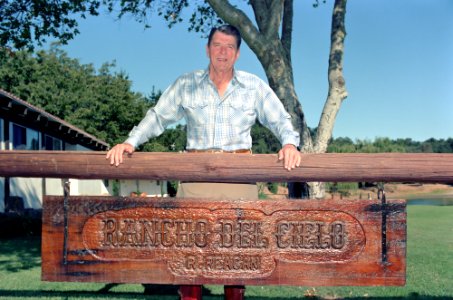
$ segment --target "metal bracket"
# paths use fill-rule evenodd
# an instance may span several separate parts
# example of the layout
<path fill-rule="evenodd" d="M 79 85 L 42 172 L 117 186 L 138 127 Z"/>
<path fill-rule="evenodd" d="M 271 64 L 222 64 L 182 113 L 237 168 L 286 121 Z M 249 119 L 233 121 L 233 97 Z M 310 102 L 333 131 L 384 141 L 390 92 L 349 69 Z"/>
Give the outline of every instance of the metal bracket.
<path fill-rule="evenodd" d="M 67 257 L 68 249 L 67 251 L 68 235 L 68 217 L 70 189 L 70 183 L 69 179 L 62 179 L 63 190 L 64 194 L 63 210 L 64 214 L 64 229 L 63 250 L 63 264 L 66 265 L 67 263 Z"/>
<path fill-rule="evenodd" d="M 384 184 L 383 183 L 380 185 L 378 185 L 378 191 L 377 195 L 378 197 L 378 201 L 380 198 L 381 202 L 382 211 L 381 238 L 381 245 L 382 249 L 381 258 L 383 264 L 388 264 L 387 255 L 387 212 L 388 214 L 387 208 L 386 197 L 384 188 Z"/>

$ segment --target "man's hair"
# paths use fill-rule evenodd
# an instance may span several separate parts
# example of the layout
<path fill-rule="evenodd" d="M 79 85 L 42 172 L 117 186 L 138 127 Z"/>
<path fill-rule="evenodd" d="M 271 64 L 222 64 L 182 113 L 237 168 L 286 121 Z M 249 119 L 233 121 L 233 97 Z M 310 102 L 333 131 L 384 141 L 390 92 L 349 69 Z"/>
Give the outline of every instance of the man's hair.
<path fill-rule="evenodd" d="M 213 35 L 217 32 L 221 32 L 228 35 L 234 36 L 236 40 L 236 45 L 238 50 L 239 49 L 241 44 L 241 36 L 239 30 L 235 27 L 231 25 L 227 24 L 217 27 L 213 27 L 210 32 L 208 39 L 208 45 L 210 45 L 212 40 Z"/>

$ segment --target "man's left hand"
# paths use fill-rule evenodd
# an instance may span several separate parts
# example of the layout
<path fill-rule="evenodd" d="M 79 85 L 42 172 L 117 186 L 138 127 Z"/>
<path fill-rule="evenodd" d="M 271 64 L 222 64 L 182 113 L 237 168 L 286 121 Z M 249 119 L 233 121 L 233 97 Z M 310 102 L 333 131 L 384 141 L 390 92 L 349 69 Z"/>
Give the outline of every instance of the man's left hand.
<path fill-rule="evenodd" d="M 289 171 L 295 168 L 300 166 L 301 160 L 301 156 L 299 150 L 294 145 L 290 144 L 285 144 L 282 148 L 278 153 L 278 160 L 280 161 L 284 160 L 284 168 L 288 170 Z"/>

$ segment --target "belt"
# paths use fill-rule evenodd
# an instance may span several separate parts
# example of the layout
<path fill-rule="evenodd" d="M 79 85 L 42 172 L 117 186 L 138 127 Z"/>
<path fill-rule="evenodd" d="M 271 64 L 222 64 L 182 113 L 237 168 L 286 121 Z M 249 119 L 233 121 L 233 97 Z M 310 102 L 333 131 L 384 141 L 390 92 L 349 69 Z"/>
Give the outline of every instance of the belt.
<path fill-rule="evenodd" d="M 241 149 L 233 150 L 229 151 L 220 149 L 187 149 L 189 150 L 185 150 L 189 153 L 221 153 L 236 154 L 234 153 L 243 154 L 252 154 L 252 151 L 249 149 Z"/>

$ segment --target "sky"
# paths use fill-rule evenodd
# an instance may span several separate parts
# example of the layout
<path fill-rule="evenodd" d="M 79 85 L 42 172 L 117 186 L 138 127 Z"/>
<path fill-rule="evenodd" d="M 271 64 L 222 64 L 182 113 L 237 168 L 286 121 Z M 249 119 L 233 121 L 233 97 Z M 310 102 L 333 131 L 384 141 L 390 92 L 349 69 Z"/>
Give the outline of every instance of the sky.
<path fill-rule="evenodd" d="M 405 138 L 421 141 L 431 138 L 444 139 L 453 137 L 453 0 L 349 0 L 347 5 L 345 50 L 343 66 L 348 96 L 342 104 L 333 131 L 333 137 L 348 137 L 354 140 L 373 140 L 378 137 Z M 179 76 L 190 71 L 207 68 L 208 60 L 205 50 L 206 41 L 198 33 L 188 32 L 186 22 L 169 29 L 163 19 L 155 15 L 150 23 L 152 27 L 148 29 L 129 16 L 117 21 L 115 17 L 106 13 L 99 16 L 79 20 L 79 35 L 61 48 L 67 52 L 69 57 L 76 58 L 83 64 L 93 64 L 97 69 L 105 62 L 116 62 L 116 70 L 126 73 L 132 82 L 134 91 L 149 94 L 154 90 L 164 90 Z M 333 0 L 329 0 L 313 9 L 314 0 L 295 0 L 294 5 L 294 21 L 292 57 L 296 91 L 310 127 L 317 127 L 328 90 L 327 73 Z M 262 67 L 253 53 L 244 42 L 235 68 L 253 73 L 267 81 Z"/>

